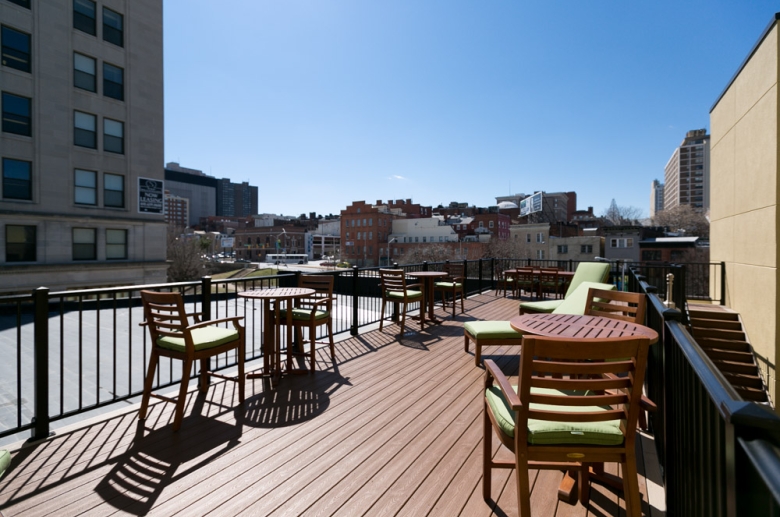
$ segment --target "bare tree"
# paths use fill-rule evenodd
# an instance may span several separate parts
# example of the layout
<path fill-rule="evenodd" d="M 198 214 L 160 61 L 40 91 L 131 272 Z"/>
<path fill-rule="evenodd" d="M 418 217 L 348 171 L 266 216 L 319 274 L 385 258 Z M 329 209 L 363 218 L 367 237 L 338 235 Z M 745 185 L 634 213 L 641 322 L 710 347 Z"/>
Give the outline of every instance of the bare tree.
<path fill-rule="evenodd" d="M 418 264 L 425 261 L 430 262 L 443 262 L 447 260 L 459 260 L 457 248 L 453 246 L 447 246 L 440 244 L 431 244 L 429 245 L 421 245 L 412 247 L 400 258 L 399 263 L 404 264 Z"/>
<path fill-rule="evenodd" d="M 618 206 L 614 198 L 612 201 L 608 209 L 603 212 L 601 216 L 613 225 L 617 226 L 632 225 L 637 225 L 642 215 L 641 209 L 629 206 Z"/>
<path fill-rule="evenodd" d="M 653 225 L 667 227 L 670 232 L 684 231 L 686 235 L 697 236 L 705 240 L 709 239 L 709 222 L 703 214 L 696 211 L 689 205 L 680 205 L 668 210 L 664 210 L 656 213 L 653 218 Z"/>
<path fill-rule="evenodd" d="M 200 237 L 194 236 L 189 238 L 185 234 L 181 234 L 173 228 L 169 228 L 167 236 L 167 258 L 169 263 L 168 274 L 168 282 L 176 282 L 194 280 L 200 278 L 203 272 L 203 261 L 202 256 L 204 244 L 208 248 L 208 241 L 204 242 Z"/>

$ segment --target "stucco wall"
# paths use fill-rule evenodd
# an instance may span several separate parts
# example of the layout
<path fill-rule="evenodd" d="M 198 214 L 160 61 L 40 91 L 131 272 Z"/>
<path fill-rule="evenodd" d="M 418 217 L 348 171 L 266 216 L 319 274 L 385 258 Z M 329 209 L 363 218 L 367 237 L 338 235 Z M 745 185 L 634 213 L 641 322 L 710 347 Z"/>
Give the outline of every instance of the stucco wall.
<path fill-rule="evenodd" d="M 774 24 L 711 112 L 711 260 L 726 262 L 726 304 L 741 314 L 750 339 L 764 371 L 774 400 L 778 400 L 775 366 L 778 353 L 777 324 L 779 320 L 777 260 L 778 196 L 778 26 Z"/>

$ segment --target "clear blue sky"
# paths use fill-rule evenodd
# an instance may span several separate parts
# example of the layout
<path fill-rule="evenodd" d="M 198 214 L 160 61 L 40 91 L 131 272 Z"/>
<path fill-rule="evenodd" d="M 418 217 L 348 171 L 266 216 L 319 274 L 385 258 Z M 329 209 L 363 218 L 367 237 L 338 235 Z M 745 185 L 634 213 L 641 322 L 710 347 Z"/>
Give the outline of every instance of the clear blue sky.
<path fill-rule="evenodd" d="M 619 206 L 633 206 L 648 214 L 651 180 L 663 180 L 663 167 L 688 130 L 709 127 L 709 111 L 780 6 L 775 0 L 489 0 L 242 0 L 226 3 L 209 0 L 164 0 L 165 114 L 165 159 L 216 176 L 259 186 L 259 211 L 289 215 L 338 213 L 354 200 L 405 199 L 431 206 L 457 201 L 484 207 L 495 204 L 495 196 L 517 193 L 577 191 L 579 208 L 603 212 L 614 198 Z"/>

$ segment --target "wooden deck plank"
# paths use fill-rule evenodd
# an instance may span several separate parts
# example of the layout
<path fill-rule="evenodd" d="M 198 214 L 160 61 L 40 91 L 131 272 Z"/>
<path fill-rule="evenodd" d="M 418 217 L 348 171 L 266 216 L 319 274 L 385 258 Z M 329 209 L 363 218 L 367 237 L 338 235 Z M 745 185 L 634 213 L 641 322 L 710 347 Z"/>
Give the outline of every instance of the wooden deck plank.
<path fill-rule="evenodd" d="M 247 402 L 238 408 L 235 383 L 215 381 L 205 396 L 190 392 L 182 430 L 171 432 L 172 405 L 155 403 L 147 421 L 138 426 L 135 407 L 76 428 L 15 454 L 13 465 L 0 484 L 0 510 L 3 516 L 100 514 L 201 515 L 269 514 L 292 515 L 517 515 L 514 471 L 493 470 L 492 503 L 482 501 L 482 370 L 473 366 L 473 355 L 463 353 L 463 322 L 475 319 L 508 319 L 517 314 L 517 301 L 487 294 L 466 299 L 467 312 L 455 317 L 436 309 L 443 322 L 398 340 L 397 326 L 388 323 L 383 332 L 362 329 L 362 334 L 337 342 L 335 363 L 326 349 L 318 349 L 316 374 L 286 377 L 274 391 L 262 379 L 247 383 Z M 531 472 L 533 516 L 619 515 L 624 502 L 618 494 L 594 484 L 589 508 L 557 502 L 558 471 Z M 516 374 L 518 347 L 489 347 L 484 354 L 495 359 L 506 373 Z M 642 480 L 644 514 L 660 515 L 648 497 L 658 499 L 657 484 Z M 660 479 L 649 450 L 647 461 L 640 461 L 640 473 Z M 643 439 L 639 450 L 652 448 L 652 438 Z M 494 439 L 495 454 L 509 455 Z"/>

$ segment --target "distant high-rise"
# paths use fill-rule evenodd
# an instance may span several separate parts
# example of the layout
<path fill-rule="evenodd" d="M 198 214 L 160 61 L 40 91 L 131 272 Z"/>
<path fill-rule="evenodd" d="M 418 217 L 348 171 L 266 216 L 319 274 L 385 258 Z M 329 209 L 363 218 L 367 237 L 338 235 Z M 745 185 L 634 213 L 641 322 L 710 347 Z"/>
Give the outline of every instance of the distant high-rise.
<path fill-rule="evenodd" d="M 710 155 L 710 136 L 706 134 L 706 129 L 687 131 L 686 137 L 674 152 L 665 167 L 664 201 L 663 210 L 668 210 L 681 205 L 689 205 L 699 212 L 704 212 L 709 209 Z"/>
<path fill-rule="evenodd" d="M 651 187 L 650 202 L 650 218 L 654 217 L 656 213 L 664 210 L 664 194 L 665 186 L 657 180 L 653 180 Z"/>
<path fill-rule="evenodd" d="M 166 280 L 166 225 L 164 220 L 163 153 L 163 79 L 162 0 L 84 0 L 4 1 L 0 1 L 2 64 L 0 68 L 2 104 L 0 215 L 0 291 L 22 291 L 44 285 L 53 288 L 159 283 Z"/>

